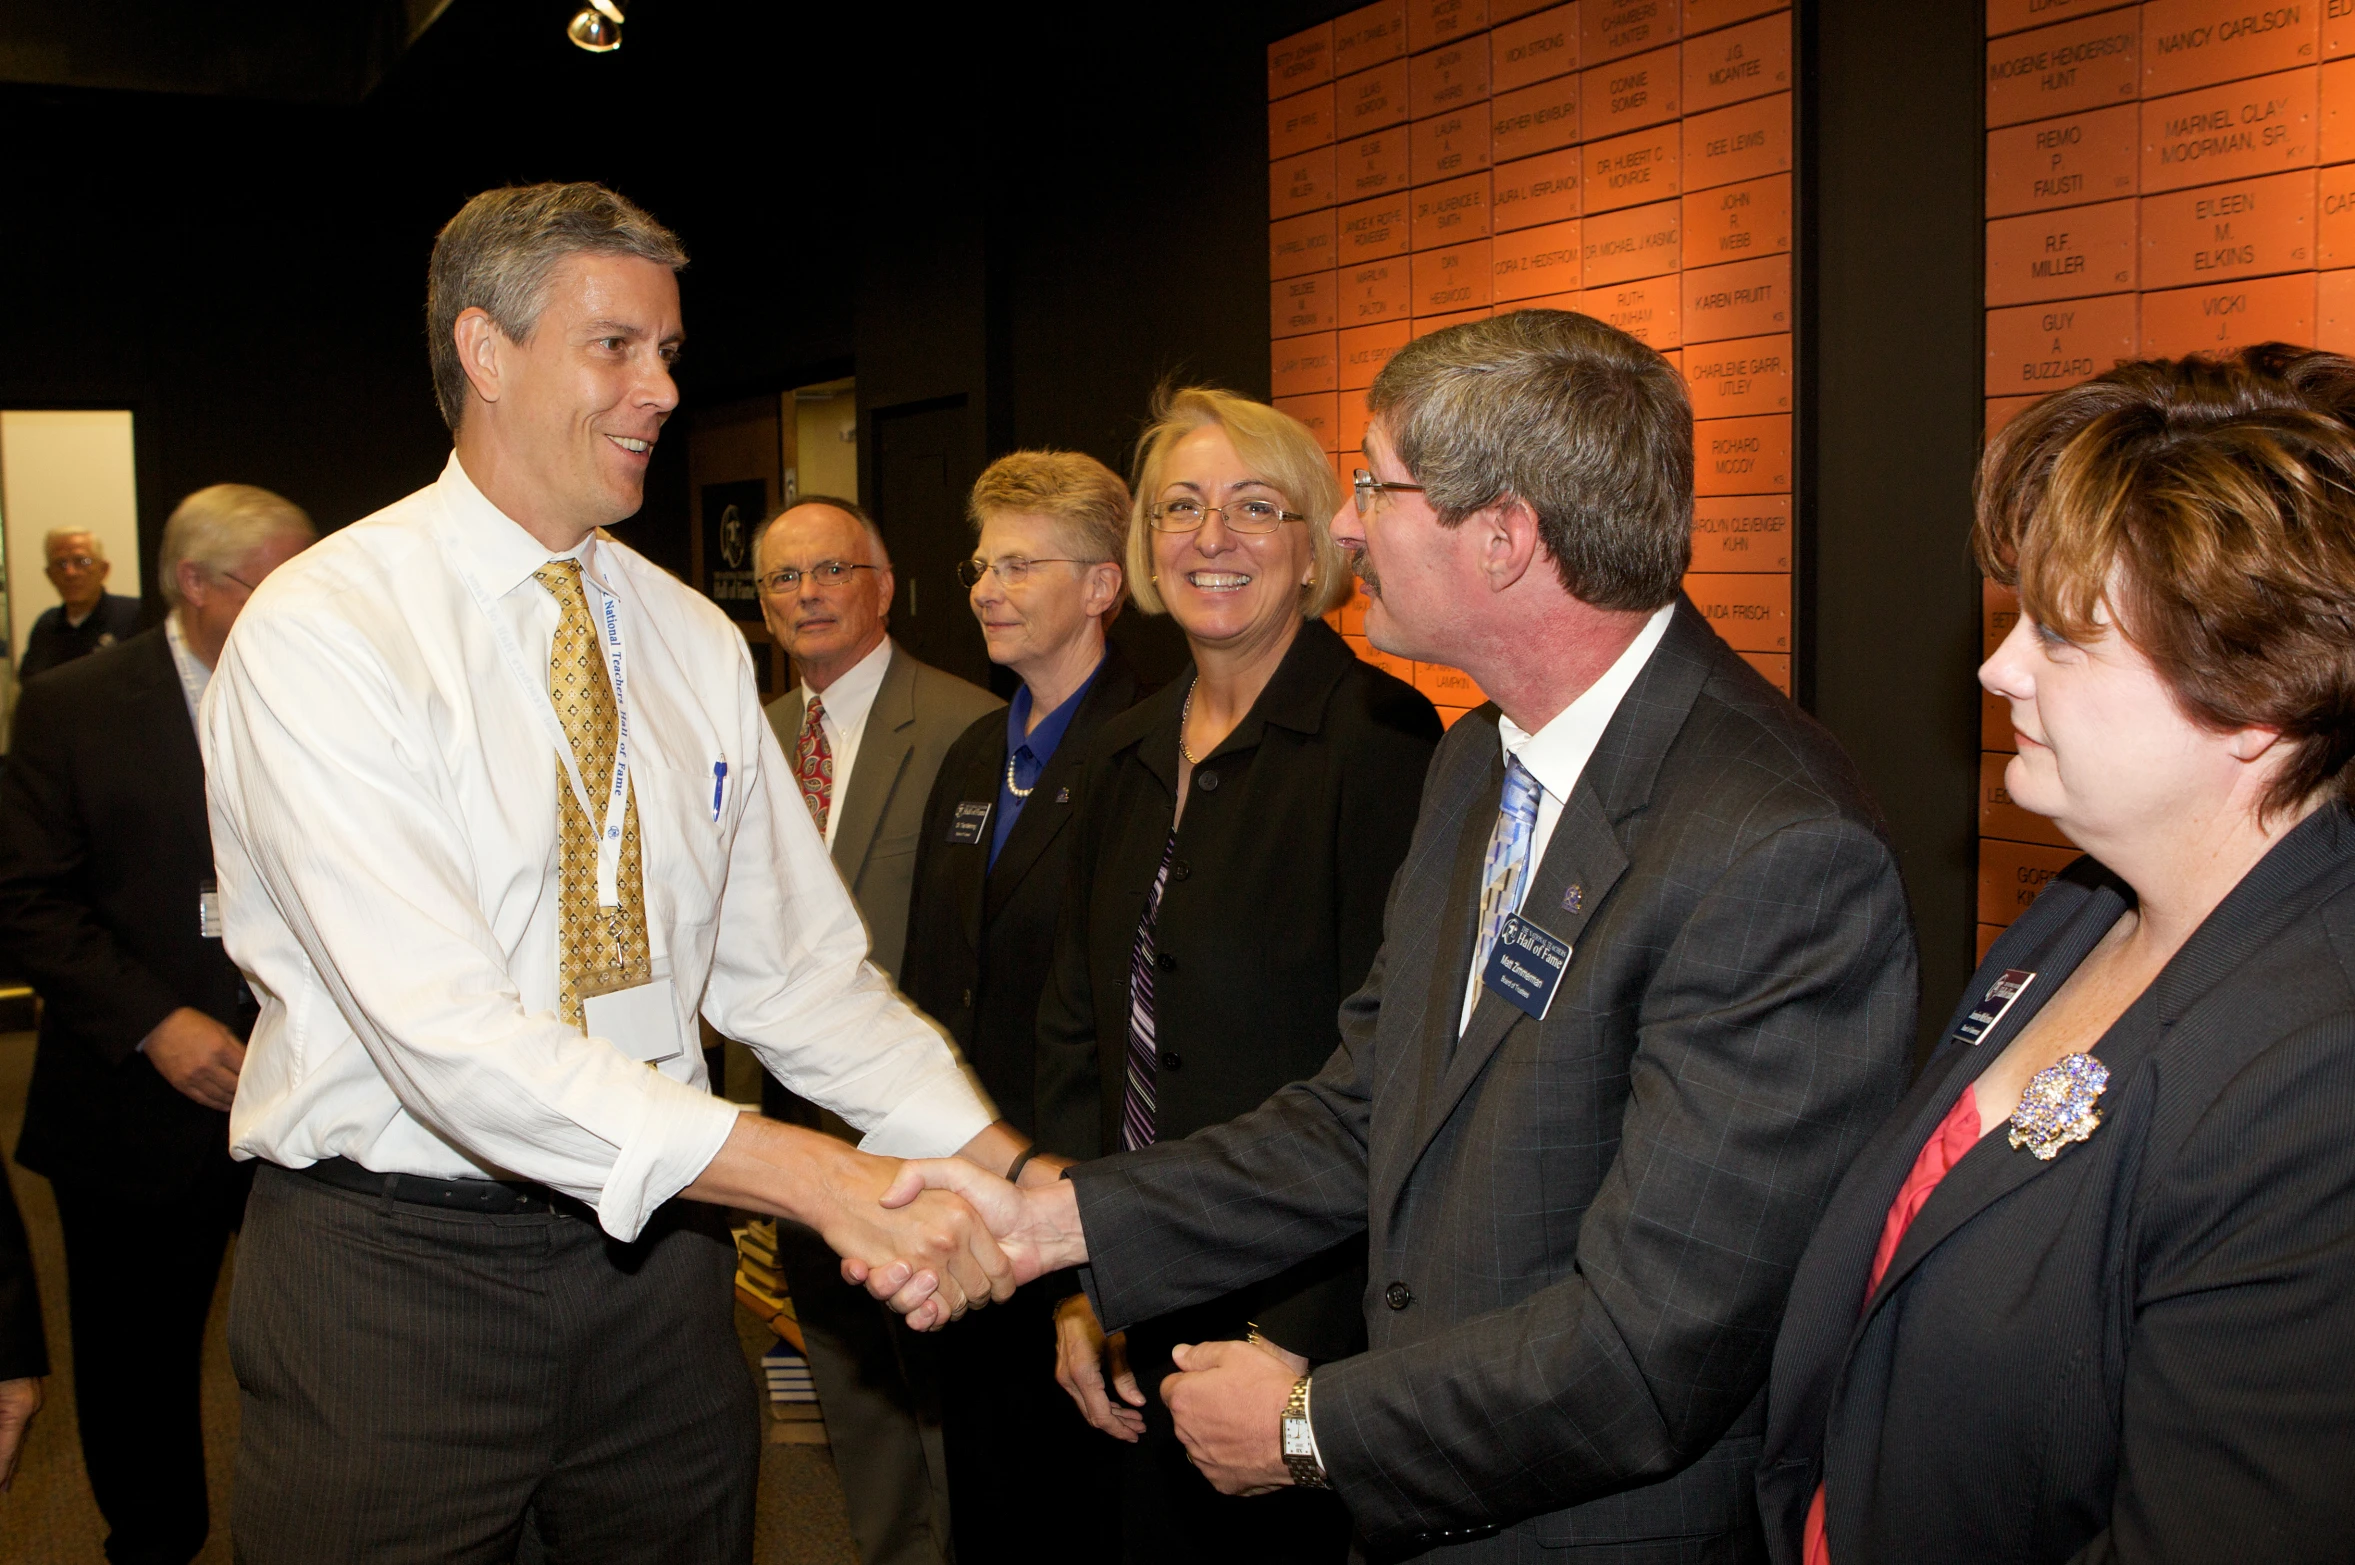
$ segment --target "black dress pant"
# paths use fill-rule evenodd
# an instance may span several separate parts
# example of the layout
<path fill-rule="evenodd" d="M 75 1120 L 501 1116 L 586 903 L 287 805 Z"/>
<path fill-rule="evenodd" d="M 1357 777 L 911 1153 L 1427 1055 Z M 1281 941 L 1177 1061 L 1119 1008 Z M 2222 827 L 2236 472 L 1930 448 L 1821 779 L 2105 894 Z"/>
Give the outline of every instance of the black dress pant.
<path fill-rule="evenodd" d="M 733 1322 L 733 1247 L 718 1209 L 678 1199 L 664 1205 L 635 1242 L 610 1240 L 579 1207 L 508 1215 L 450 1212 L 330 1187 L 299 1173 L 263 1165 L 250 1198 L 231 1301 L 230 1348 L 243 1399 L 233 1530 L 240 1565 L 506 1565 L 522 1550 L 553 1565 L 738 1565 L 751 1559 L 761 1411 Z"/>
<path fill-rule="evenodd" d="M 203 1333 L 229 1233 L 236 1228 L 248 1174 L 222 1155 L 177 1201 L 163 1204 L 128 1199 L 104 1183 L 68 1178 L 53 1180 L 67 1261 L 77 1416 L 84 1463 L 99 1510 L 110 1528 L 104 1553 L 116 1565 L 185 1565 L 201 1551 L 210 1529 L 199 1395 Z"/>
<path fill-rule="evenodd" d="M 1008 1301 L 972 1313 L 937 1334 L 956 1565 L 1056 1565 L 1104 1560 L 1118 1521 L 1114 1490 L 1118 1480 L 1120 1443 L 1089 1427 L 1055 1379 L 1054 1309 L 1058 1300 L 1078 1290 L 1071 1272 L 1038 1279 Z"/>
<path fill-rule="evenodd" d="M 1174 1369 L 1171 1352 L 1174 1343 L 1240 1339 L 1248 1323 L 1231 1317 L 1223 1299 L 1139 1324 L 1127 1333 L 1129 1362 L 1146 1396 L 1146 1433 L 1137 1445 L 1120 1444 L 1120 1558 L 1128 1565 L 1341 1565 L 1350 1552 L 1351 1526 L 1346 1509 L 1331 1491 L 1287 1487 L 1253 1498 L 1222 1495 L 1192 1466 L 1158 1389 Z"/>

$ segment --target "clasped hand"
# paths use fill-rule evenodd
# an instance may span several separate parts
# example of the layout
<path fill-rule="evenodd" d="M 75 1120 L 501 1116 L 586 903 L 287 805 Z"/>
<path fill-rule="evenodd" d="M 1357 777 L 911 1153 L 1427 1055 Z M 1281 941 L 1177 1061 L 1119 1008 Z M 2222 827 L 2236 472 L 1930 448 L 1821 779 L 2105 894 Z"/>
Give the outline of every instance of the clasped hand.
<path fill-rule="evenodd" d="M 880 1203 L 893 1211 L 921 1201 L 956 1200 L 976 1213 L 1011 1267 L 1011 1288 L 1063 1267 L 1084 1263 L 1087 1256 L 1072 1185 L 1056 1176 L 1061 1163 L 1038 1157 L 1026 1169 L 1022 1188 L 959 1158 L 904 1162 Z M 902 1258 L 874 1265 L 841 1246 L 845 1254 L 841 1272 L 847 1281 L 864 1286 L 918 1330 L 935 1330 L 963 1313 L 958 1301 L 946 1296 L 940 1274 Z"/>

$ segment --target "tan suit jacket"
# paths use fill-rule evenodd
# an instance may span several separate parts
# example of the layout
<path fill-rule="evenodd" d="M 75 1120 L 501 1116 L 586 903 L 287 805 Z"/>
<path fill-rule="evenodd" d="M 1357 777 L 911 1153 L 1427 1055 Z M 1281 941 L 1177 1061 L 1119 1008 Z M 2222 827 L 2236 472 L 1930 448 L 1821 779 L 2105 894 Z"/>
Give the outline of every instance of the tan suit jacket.
<path fill-rule="evenodd" d="M 896 981 L 904 948 L 917 850 L 927 798 L 947 750 L 976 719 L 1006 704 L 984 689 L 915 659 L 895 642 L 861 738 L 850 779 L 833 801 L 841 820 L 830 852 L 868 925 L 873 962 Z M 804 706 L 799 684 L 765 708 L 790 763 L 794 755 Z"/>

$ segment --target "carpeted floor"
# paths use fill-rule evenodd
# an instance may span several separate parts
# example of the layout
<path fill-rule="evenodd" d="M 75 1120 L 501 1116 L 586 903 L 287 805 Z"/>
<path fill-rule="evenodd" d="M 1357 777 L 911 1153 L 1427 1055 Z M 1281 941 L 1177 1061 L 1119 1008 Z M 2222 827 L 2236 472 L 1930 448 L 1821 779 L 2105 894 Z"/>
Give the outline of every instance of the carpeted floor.
<path fill-rule="evenodd" d="M 82 1469 L 74 1414 L 63 1253 L 49 1182 L 8 1160 L 5 1166 L 29 1230 L 42 1292 L 53 1372 L 47 1382 L 45 1407 L 34 1421 L 11 1493 L 0 1497 L 0 1560 L 12 1565 L 103 1565 L 104 1528 Z M 770 1445 L 763 1448 L 755 1560 L 761 1565 L 856 1565 L 839 1484 L 824 1447 Z M 208 1325 L 204 1350 L 204 1417 L 214 1530 L 200 1559 L 208 1565 L 228 1565 L 232 1557 L 226 1522 L 238 1421 L 237 1398 L 226 1351 L 224 1314 L 232 1249 Z M 31 1033 L 0 1034 L 0 1144 L 15 1148 L 34 1050 Z M 756 1373 L 757 1356 L 771 1341 L 765 1328 L 739 1310 L 750 1373 Z"/>

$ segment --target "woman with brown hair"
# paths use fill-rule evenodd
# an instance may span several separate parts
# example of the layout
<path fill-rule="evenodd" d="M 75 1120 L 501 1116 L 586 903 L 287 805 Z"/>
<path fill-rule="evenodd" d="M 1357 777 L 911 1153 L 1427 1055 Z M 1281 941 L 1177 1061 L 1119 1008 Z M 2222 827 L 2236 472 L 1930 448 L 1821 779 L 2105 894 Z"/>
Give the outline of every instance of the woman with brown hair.
<path fill-rule="evenodd" d="M 1801 1262 L 1775 1356 L 1760 1491 L 1771 1557 L 1782 1562 L 2345 1560 L 2355 1527 L 2355 938 L 2355 405 L 2349 361 L 2270 345 L 2228 359 L 2133 363 L 2041 402 L 1993 437 L 1981 465 L 1974 548 L 1983 570 L 2020 590 L 2020 621 L 1979 674 L 2009 705 L 2019 744 L 2005 787 L 2087 850 L 1991 948 L 1914 1088 L 1851 1168 Z"/>
<path fill-rule="evenodd" d="M 1039 1011 L 1037 1119 L 1040 1149 L 1085 1159 L 1183 1136 L 1251 1110 L 1282 1086 L 1315 1074 L 1339 1044 L 1338 1006 L 1365 978 L 1379 946 L 1385 894 L 1412 836 L 1425 771 L 1441 730 L 1433 706 L 1410 687 L 1357 658 L 1320 617 L 1350 593 L 1349 564 L 1328 529 L 1343 492 L 1312 434 L 1282 411 L 1220 391 L 1192 388 L 1164 395 L 1142 443 L 1127 549 L 1129 580 L 1141 610 L 1171 615 L 1186 636 L 1194 663 L 1158 694 L 1103 725 L 1083 786 L 1052 971 Z M 1157 1396 L 1175 1343 L 1250 1337 L 1295 1368 L 1363 1350 L 1363 1242 L 1313 1258 L 1269 1282 L 1107 1340 L 1080 1293 L 1060 1304 L 1058 1377 L 1090 1423 L 1123 1443 L 1118 1558 L 1130 1561 L 1339 1562 L 1348 1550 L 1348 1518 L 1331 1494 L 1294 1489 L 1255 1499 L 1222 1498 L 1190 1467 Z"/>

